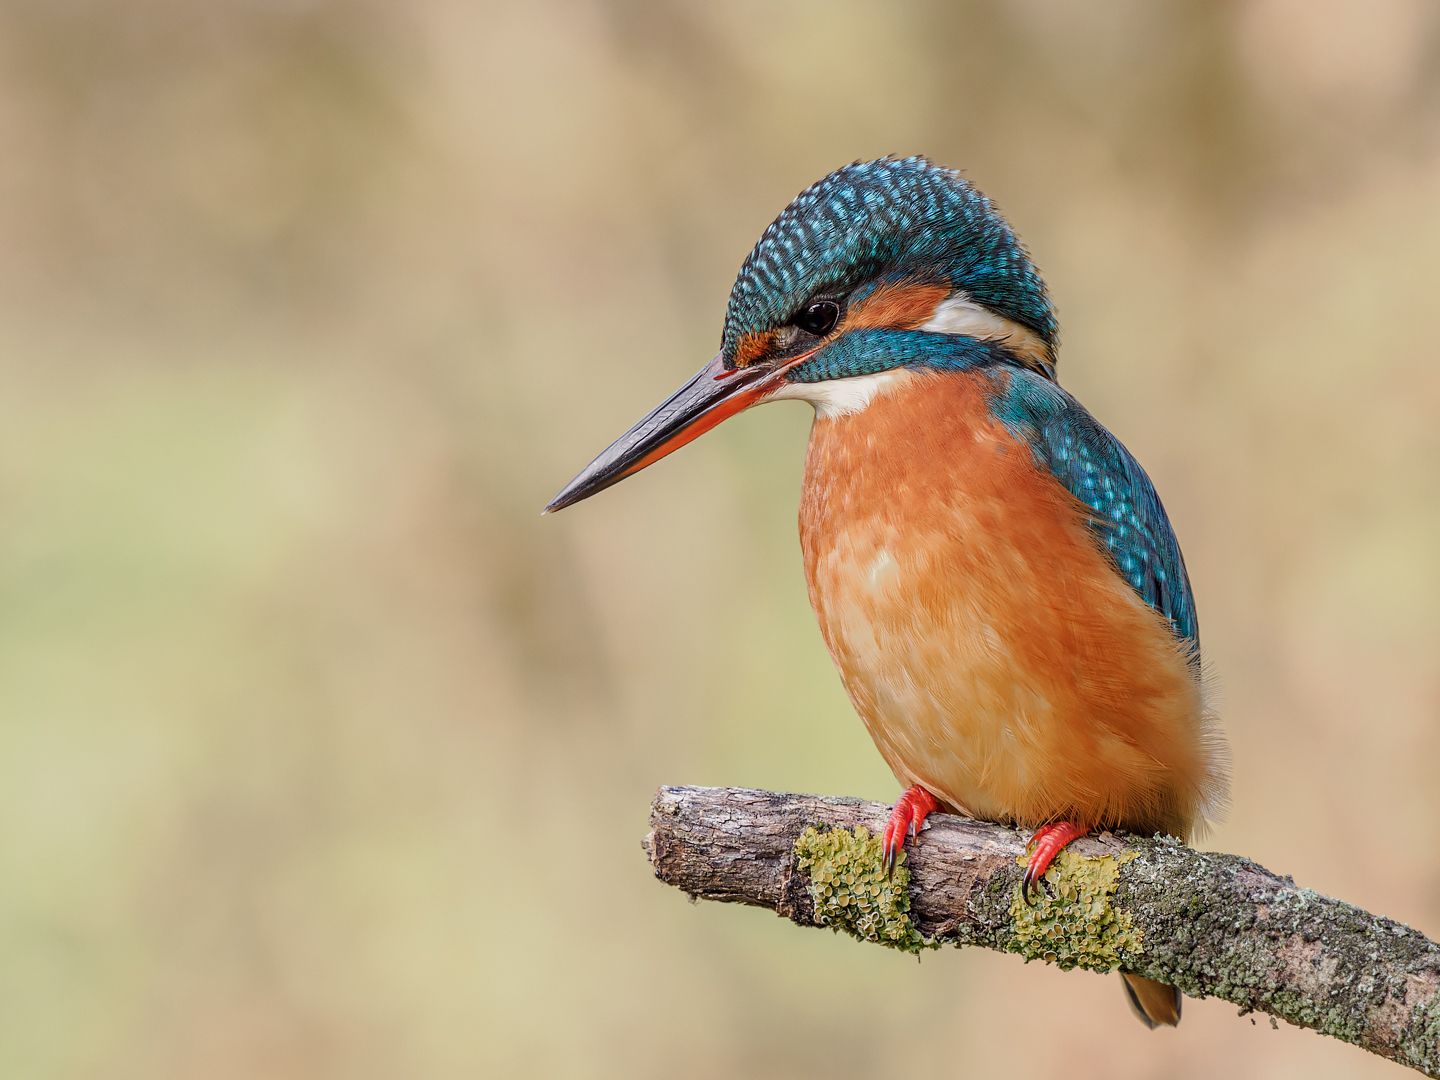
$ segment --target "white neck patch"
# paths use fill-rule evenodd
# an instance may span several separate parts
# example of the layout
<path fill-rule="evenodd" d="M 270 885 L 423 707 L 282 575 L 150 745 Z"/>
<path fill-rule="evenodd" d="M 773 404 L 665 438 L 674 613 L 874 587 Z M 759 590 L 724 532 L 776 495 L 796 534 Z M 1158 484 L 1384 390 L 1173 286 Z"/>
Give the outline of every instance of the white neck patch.
<path fill-rule="evenodd" d="M 1045 344 L 1034 332 L 979 305 L 963 293 L 957 294 L 940 302 L 929 320 L 918 328 L 922 331 L 963 336 L 1001 343 L 1016 356 L 1044 367 L 1050 365 L 1049 356 Z"/>

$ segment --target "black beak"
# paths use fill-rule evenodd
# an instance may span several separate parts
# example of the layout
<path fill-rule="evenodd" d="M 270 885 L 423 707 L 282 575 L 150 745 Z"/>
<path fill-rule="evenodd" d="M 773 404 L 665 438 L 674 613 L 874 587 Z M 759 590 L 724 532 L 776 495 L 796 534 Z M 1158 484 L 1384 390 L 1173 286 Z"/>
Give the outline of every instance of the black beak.
<path fill-rule="evenodd" d="M 725 369 L 720 355 L 606 449 L 544 508 L 544 514 L 557 511 L 598 493 L 678 449 L 736 413 L 760 402 L 784 383 L 784 373 L 804 359 L 808 354 L 791 359 L 780 365 Z"/>

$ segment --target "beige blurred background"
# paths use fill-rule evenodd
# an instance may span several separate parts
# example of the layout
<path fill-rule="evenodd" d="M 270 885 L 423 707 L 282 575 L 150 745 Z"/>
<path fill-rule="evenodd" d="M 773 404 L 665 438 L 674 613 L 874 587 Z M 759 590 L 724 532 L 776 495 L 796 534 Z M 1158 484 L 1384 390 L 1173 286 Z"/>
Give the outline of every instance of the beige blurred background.
<path fill-rule="evenodd" d="M 1116 981 L 973 950 L 906 959 L 740 908 L 692 904 L 653 881 L 640 849 L 650 795 L 661 783 L 740 784 L 891 799 L 898 791 L 843 697 L 806 603 L 794 522 L 809 409 L 790 403 L 749 413 L 604 497 L 543 521 L 538 508 L 596 452 L 713 355 L 732 274 L 763 227 L 800 188 L 850 159 L 919 151 L 963 169 L 1007 211 L 1047 275 L 1062 318 L 1061 378 L 1148 466 L 1183 538 L 1235 758 L 1233 812 L 1207 842 L 1424 930 L 1440 934 L 1440 23 L 1430 0 L 748 2 L 365 0 L 5 0 L 0 11 L 0 1077 L 30 1078 L 1147 1076 L 1322 1077 L 1399 1075 L 1349 1046 L 1192 1000 L 1180 1030 L 1147 1034 L 1126 1013 Z"/>

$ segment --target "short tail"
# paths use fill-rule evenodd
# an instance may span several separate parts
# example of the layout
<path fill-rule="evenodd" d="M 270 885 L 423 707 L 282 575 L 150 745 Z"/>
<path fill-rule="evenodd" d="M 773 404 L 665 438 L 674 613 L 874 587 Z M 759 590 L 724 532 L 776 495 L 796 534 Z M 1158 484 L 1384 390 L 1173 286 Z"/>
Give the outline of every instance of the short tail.
<path fill-rule="evenodd" d="M 1182 996 L 1177 988 L 1158 981 L 1122 972 L 1121 976 L 1127 999 L 1136 1016 L 1152 1030 L 1161 1024 L 1177 1026 L 1181 1017 Z"/>

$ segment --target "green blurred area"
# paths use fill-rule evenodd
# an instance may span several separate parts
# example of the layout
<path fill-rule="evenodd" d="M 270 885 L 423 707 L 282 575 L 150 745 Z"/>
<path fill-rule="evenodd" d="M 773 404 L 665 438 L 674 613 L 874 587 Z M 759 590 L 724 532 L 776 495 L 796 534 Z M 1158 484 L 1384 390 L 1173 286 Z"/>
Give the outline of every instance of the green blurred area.
<path fill-rule="evenodd" d="M 639 847 L 652 790 L 662 783 L 738 784 L 893 799 L 897 789 L 843 696 L 806 602 L 794 522 L 809 410 L 795 403 L 749 413 L 601 498 L 542 521 L 538 508 L 593 455 L 713 354 L 731 277 L 761 230 L 798 190 L 847 160 L 918 151 L 964 170 L 1007 211 L 1047 275 L 1062 318 L 1061 378 L 1152 472 L 1185 546 L 1235 759 L 1233 811 L 1207 842 L 1429 932 L 1440 933 L 1440 363 L 1440 20 L 1425 0 L 733 4 L 266 0 L 12 0 L 0 21 L 0 1077 L 859 1077 L 868 1075 L 1375 1076 L 1395 1067 L 1307 1033 L 1253 1026 L 1221 1002 L 1191 1002 L 1179 1031 L 1147 1034 L 1126 1014 L 1117 982 L 971 951 L 913 961 L 737 908 L 691 904 L 653 880 Z"/>

